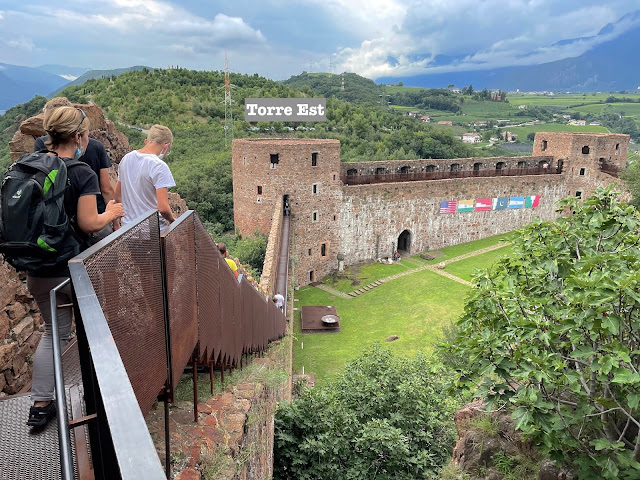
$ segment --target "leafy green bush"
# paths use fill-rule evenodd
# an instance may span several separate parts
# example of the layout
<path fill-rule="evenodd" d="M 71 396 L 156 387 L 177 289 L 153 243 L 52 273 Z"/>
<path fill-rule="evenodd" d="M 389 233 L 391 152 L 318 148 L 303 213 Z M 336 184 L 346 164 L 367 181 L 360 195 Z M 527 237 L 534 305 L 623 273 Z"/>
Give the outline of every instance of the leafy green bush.
<path fill-rule="evenodd" d="M 459 363 L 460 384 L 475 391 L 488 400 L 490 406 L 511 404 L 517 428 L 539 443 L 541 449 L 554 459 L 572 463 L 581 479 L 638 479 L 640 469 L 640 252 L 639 248 L 640 216 L 636 209 L 620 202 L 612 188 L 599 189 L 583 202 L 573 196 L 558 203 L 569 214 L 552 223 L 536 221 L 513 236 L 513 255 L 475 278 L 477 286 L 467 301 L 464 314 L 458 322 L 459 332 L 456 342 L 451 343 L 452 353 L 472 359 L 469 367 Z"/>
<path fill-rule="evenodd" d="M 444 367 L 431 363 L 424 355 L 418 355 L 413 359 L 393 356 L 390 351 L 376 344 L 347 366 L 345 372 L 332 383 L 305 390 L 301 397 L 292 403 L 280 406 L 276 415 L 274 461 L 274 478 L 319 479 L 327 480 L 362 479 L 400 479 L 435 478 L 436 473 L 449 460 L 456 436 L 452 420 L 456 405 L 454 400 L 445 394 Z"/>

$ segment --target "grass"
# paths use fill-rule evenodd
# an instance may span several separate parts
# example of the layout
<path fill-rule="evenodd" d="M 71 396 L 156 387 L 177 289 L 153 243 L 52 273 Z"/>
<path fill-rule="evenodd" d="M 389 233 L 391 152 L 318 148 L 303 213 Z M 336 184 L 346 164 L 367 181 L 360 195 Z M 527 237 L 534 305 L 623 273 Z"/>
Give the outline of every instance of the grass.
<path fill-rule="evenodd" d="M 583 126 L 573 125 L 569 125 L 561 123 L 541 123 L 541 124 L 521 126 L 522 127 L 509 127 L 509 131 L 516 134 L 520 140 L 525 141 L 529 133 L 542 132 L 587 132 L 608 133 L 609 131 L 605 126 L 593 126 L 587 125 Z"/>
<path fill-rule="evenodd" d="M 492 246 L 496 245 L 506 240 L 508 234 L 502 234 L 475 241 L 447 247 L 434 251 L 441 255 L 429 261 L 424 261 L 430 264 L 439 263 L 442 261 L 469 253 Z"/>
<path fill-rule="evenodd" d="M 475 256 L 455 262 L 450 263 L 445 267 L 445 271 L 460 278 L 468 281 L 472 281 L 472 274 L 477 270 L 487 268 L 495 263 L 499 259 L 507 255 L 510 251 L 509 245 L 504 247 L 494 250 Z"/>
<path fill-rule="evenodd" d="M 330 276 L 324 278 L 321 282 L 344 293 L 348 293 L 383 278 L 418 267 L 416 260 L 410 261 L 403 260 L 400 262 L 395 262 L 392 264 L 370 263 L 360 266 L 349 267 L 345 270 L 344 275 L 349 278 L 334 277 Z M 354 279 L 356 283 L 354 286 Z"/>
<path fill-rule="evenodd" d="M 399 339 L 387 345 L 397 354 L 412 356 L 419 351 L 430 351 L 442 336 L 442 327 L 449 324 L 462 313 L 464 300 L 470 288 L 427 270 L 423 270 L 384 284 L 371 291 L 351 299 L 340 298 L 313 287 L 302 287 L 296 294 L 295 308 L 300 308 L 304 305 L 335 305 L 340 319 L 341 333 L 300 334 L 300 310 L 295 312 L 294 372 L 301 373 L 304 365 L 305 373 L 315 372 L 317 384 L 333 377 L 343 370 L 345 363 L 355 358 L 364 347 L 376 342 L 384 342 L 388 336 L 397 335 Z"/>

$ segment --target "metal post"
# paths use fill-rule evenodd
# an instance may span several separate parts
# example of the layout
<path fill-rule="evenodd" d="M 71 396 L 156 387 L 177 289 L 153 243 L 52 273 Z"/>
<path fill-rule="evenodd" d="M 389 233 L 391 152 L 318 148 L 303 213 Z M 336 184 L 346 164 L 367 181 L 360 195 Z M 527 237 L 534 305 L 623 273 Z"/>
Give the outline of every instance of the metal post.
<path fill-rule="evenodd" d="M 60 451 L 61 479 L 66 480 L 71 480 L 74 474 L 72 464 L 71 447 L 69 430 L 68 425 L 68 418 L 66 398 L 64 387 L 64 383 L 60 343 L 60 337 L 58 329 L 57 308 L 57 291 L 69 284 L 70 280 L 69 278 L 50 291 L 51 325 L 53 349 L 53 357 L 56 398 L 58 402 L 57 414 Z"/>

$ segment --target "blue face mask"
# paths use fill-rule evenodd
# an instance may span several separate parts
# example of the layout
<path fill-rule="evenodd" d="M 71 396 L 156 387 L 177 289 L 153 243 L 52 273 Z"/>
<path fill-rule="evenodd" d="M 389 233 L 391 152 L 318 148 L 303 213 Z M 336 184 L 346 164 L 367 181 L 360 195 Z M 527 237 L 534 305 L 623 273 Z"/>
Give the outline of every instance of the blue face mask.
<path fill-rule="evenodd" d="M 77 160 L 82 157 L 82 156 L 84 152 L 82 148 L 78 147 L 76 147 L 73 160 Z"/>

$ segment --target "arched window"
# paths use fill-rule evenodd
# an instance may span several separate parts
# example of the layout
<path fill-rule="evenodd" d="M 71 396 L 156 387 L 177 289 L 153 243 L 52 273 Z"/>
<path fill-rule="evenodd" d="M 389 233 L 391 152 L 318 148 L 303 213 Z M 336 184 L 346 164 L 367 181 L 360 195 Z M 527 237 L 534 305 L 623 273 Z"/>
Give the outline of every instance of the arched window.
<path fill-rule="evenodd" d="M 400 169 L 400 173 L 406 174 L 409 173 L 410 169 L 410 167 L 408 166 L 402 166 Z"/>
<path fill-rule="evenodd" d="M 436 166 L 434 165 L 427 165 L 425 170 L 427 171 L 425 172 L 434 172 L 436 170 Z"/>
<path fill-rule="evenodd" d="M 521 169 L 526 168 L 526 162 L 524 161 L 519 161 L 517 165 L 517 168 Z"/>
<path fill-rule="evenodd" d="M 482 163 L 478 162 L 476 163 L 474 163 L 473 168 L 474 171 L 479 171 L 482 167 Z"/>
<path fill-rule="evenodd" d="M 460 164 L 454 163 L 455 164 L 451 164 L 450 169 L 451 172 L 456 172 L 460 170 Z"/>
<path fill-rule="evenodd" d="M 583 146 L 582 149 L 582 154 L 589 154 L 590 151 L 589 146 Z"/>
<path fill-rule="evenodd" d="M 504 169 L 506 165 L 505 162 L 498 162 L 496 165 L 496 170 L 500 170 Z"/>
<path fill-rule="evenodd" d="M 346 173 L 347 173 L 347 176 L 354 176 L 358 174 L 357 169 L 348 169 Z"/>
<path fill-rule="evenodd" d="M 378 175 L 385 174 L 386 172 L 386 168 L 384 167 L 377 167 L 375 172 L 377 176 Z"/>

